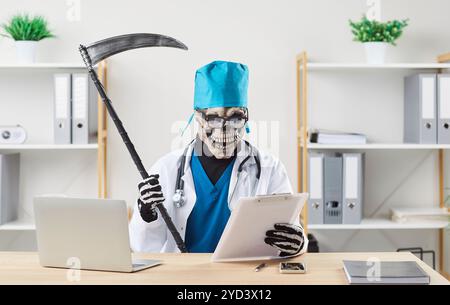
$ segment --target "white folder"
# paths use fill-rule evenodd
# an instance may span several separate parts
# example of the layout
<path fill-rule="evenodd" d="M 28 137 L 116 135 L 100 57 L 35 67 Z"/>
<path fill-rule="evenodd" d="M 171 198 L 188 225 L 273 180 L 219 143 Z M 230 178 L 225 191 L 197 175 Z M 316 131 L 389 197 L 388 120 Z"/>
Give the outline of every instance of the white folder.
<path fill-rule="evenodd" d="M 361 222 L 363 210 L 363 185 L 364 173 L 363 169 L 364 161 L 364 154 L 360 153 L 344 153 L 343 155 L 343 213 L 342 224 L 358 224 Z"/>
<path fill-rule="evenodd" d="M 450 74 L 438 74 L 438 125 L 437 129 L 438 137 L 438 144 L 450 144 Z"/>
<path fill-rule="evenodd" d="M 87 73 L 73 73 L 72 78 L 72 144 L 86 144 L 95 142 L 98 127 L 97 124 L 97 91 L 92 81 Z"/>
<path fill-rule="evenodd" d="M 309 182 L 309 195 L 307 213 L 308 211 L 308 224 L 324 224 L 324 184 L 324 154 L 318 153 L 311 153 L 309 156 L 309 164 L 308 168 Z"/>
<path fill-rule="evenodd" d="M 71 75 L 68 73 L 55 74 L 54 77 L 54 144 L 71 144 L 71 129 L 72 128 L 71 121 Z"/>

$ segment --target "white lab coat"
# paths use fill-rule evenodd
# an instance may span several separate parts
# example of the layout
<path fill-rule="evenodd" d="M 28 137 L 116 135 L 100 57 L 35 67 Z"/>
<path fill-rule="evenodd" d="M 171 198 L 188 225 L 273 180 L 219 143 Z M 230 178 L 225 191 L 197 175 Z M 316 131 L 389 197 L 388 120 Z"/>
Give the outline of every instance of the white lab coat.
<path fill-rule="evenodd" d="M 252 156 L 246 161 L 238 178 L 238 167 L 249 154 L 249 149 L 238 155 L 234 164 L 229 187 L 228 199 L 230 211 L 235 207 L 240 197 L 285 193 L 292 193 L 292 188 L 284 166 L 279 160 L 268 154 L 258 151 L 253 147 L 253 154 L 257 154 L 261 164 L 261 175 L 259 181 L 256 177 L 257 169 L 255 160 Z M 182 177 L 184 181 L 185 203 L 181 208 L 176 208 L 171 200 L 174 193 L 178 166 L 184 149 L 172 152 L 159 159 L 150 170 L 148 174 L 159 174 L 159 180 L 165 199 L 164 205 L 184 241 L 187 221 L 196 201 L 196 197 L 194 183 L 190 165 L 193 148 L 192 144 L 187 153 L 184 173 Z M 180 252 L 161 215 L 155 221 L 148 223 L 142 220 L 136 203 L 130 223 L 130 237 L 131 247 L 134 252 Z M 305 244 L 301 252 L 306 252 L 308 241 L 305 235 Z"/>

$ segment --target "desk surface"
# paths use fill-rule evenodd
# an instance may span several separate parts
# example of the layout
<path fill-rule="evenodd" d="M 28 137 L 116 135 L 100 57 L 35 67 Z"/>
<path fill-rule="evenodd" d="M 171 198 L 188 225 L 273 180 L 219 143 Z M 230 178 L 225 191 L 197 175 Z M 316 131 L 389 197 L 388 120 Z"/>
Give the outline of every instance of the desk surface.
<path fill-rule="evenodd" d="M 364 260 L 374 257 L 384 261 L 417 261 L 426 272 L 430 275 L 432 284 L 450 284 L 447 280 L 411 253 L 378 253 L 309 253 L 290 261 L 304 260 L 307 264 L 308 274 L 279 274 L 277 262 L 271 262 L 259 272 L 254 272 L 254 268 L 260 262 L 220 263 L 210 263 L 210 254 L 136 254 L 132 256 L 138 258 L 159 259 L 163 260 L 163 265 L 134 273 L 121 273 L 90 271 L 81 270 L 81 280 L 75 283 L 84 284 L 233 284 L 348 284 L 343 269 L 342 260 Z M 73 284 L 67 278 L 68 272 L 74 272 L 66 269 L 46 268 L 40 267 L 37 253 L 29 252 L 0 252 L 0 284 Z"/>

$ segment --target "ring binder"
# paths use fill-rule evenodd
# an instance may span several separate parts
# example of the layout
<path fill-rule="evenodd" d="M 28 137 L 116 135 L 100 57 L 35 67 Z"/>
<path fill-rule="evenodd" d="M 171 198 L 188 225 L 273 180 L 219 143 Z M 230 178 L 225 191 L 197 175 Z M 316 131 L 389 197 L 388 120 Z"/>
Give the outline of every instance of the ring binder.
<path fill-rule="evenodd" d="M 72 76 L 72 135 L 73 133 L 72 142 L 74 144 L 88 144 L 94 142 L 97 136 L 97 112 L 98 110 L 96 101 L 97 93 L 95 86 L 87 73 L 74 73 Z"/>
<path fill-rule="evenodd" d="M 67 73 L 62 73 L 60 74 L 55 74 L 54 77 L 54 144 L 71 144 L 71 99 L 71 74 Z"/>
<path fill-rule="evenodd" d="M 342 224 L 357 224 L 361 223 L 363 208 L 363 188 L 364 170 L 363 172 L 364 164 L 364 154 L 360 153 L 343 153 L 343 209 Z"/>
<path fill-rule="evenodd" d="M 437 136 L 439 144 L 450 144 L 450 74 L 438 74 L 438 107 L 438 119 Z"/>
<path fill-rule="evenodd" d="M 311 224 L 324 224 L 324 199 L 323 190 L 324 168 L 324 155 L 320 153 L 313 153 L 309 155 L 309 170 L 308 174 L 310 183 L 309 184 L 309 193 L 308 206 L 307 210 L 308 212 L 308 222 Z"/>
<path fill-rule="evenodd" d="M 436 74 L 417 74 L 405 77 L 404 90 L 405 88 L 404 99 L 404 140 L 406 143 L 437 144 L 436 98 Z"/>

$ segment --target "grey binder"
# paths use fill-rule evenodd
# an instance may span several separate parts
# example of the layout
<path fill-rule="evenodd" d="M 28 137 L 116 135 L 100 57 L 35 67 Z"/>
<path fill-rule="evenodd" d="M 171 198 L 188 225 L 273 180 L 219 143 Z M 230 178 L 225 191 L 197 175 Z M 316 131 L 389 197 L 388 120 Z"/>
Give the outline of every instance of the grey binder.
<path fill-rule="evenodd" d="M 324 161 L 324 200 L 325 204 L 324 209 L 324 224 L 341 224 L 342 222 L 342 162 L 342 156 L 325 156 Z"/>
<path fill-rule="evenodd" d="M 364 165 L 364 154 L 360 153 L 343 153 L 343 209 L 342 224 L 358 224 L 361 222 L 363 209 Z"/>
<path fill-rule="evenodd" d="M 404 88 L 404 142 L 407 143 L 433 144 L 437 143 L 436 96 L 436 74 L 417 74 L 405 77 Z"/>
<path fill-rule="evenodd" d="M 54 77 L 54 144 L 71 144 L 71 129 L 72 128 L 71 121 L 71 76 L 68 72 L 63 74 L 55 74 Z"/>
<path fill-rule="evenodd" d="M 87 73 L 74 73 L 72 76 L 72 144 L 86 144 L 96 142 L 97 132 L 98 128 L 97 123 L 97 114 L 98 110 L 97 103 L 97 91 L 92 81 Z"/>
<path fill-rule="evenodd" d="M 324 155 L 320 153 L 309 153 L 308 176 L 309 196 L 307 212 L 308 212 L 308 224 L 324 224 L 324 200 L 323 189 L 324 167 Z"/>
<path fill-rule="evenodd" d="M 438 144 L 450 144 L 450 74 L 438 74 L 437 78 L 438 82 L 438 90 L 437 107 L 438 109 L 437 130 Z"/>
<path fill-rule="evenodd" d="M 4 224 L 8 222 L 13 221 L 17 219 L 19 200 L 19 185 L 20 163 L 20 155 L 17 153 L 13 154 L 0 154 L 0 225 Z"/>

